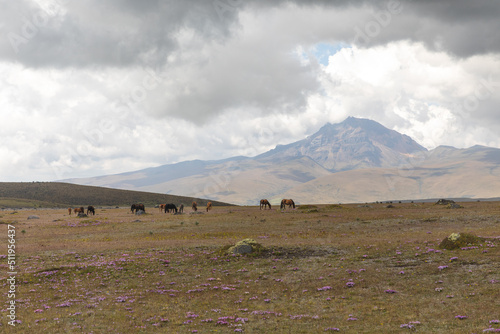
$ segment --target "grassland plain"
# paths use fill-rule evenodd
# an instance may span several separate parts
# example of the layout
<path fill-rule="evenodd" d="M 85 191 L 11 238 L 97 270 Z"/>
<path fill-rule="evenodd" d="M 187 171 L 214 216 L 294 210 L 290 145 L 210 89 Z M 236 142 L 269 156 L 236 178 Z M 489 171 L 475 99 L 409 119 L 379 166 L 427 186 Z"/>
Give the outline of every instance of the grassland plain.
<path fill-rule="evenodd" d="M 146 215 L 137 216 L 130 213 L 128 208 L 97 209 L 95 217 L 77 218 L 60 209 L 0 211 L 0 274 L 1 308 L 0 333 L 263 333 L 401 333 L 415 331 L 423 333 L 476 333 L 500 330 L 500 239 L 500 202 L 467 202 L 462 209 L 451 209 L 430 203 L 393 204 L 393 209 L 382 203 L 365 205 L 305 205 L 293 210 L 261 210 L 257 207 L 215 207 L 210 213 L 170 215 L 151 208 Z M 488 238 L 482 243 L 451 251 L 438 249 L 439 243 L 451 233 L 471 233 Z M 267 248 L 263 253 L 242 256 L 226 255 L 220 249 L 245 238 L 253 238 Z M 9 299 L 8 230 L 15 228 L 15 297 Z M 15 326 L 9 325 L 9 302 L 15 301 Z M 27 219 L 31 215 L 37 215 L 40 219 Z"/>

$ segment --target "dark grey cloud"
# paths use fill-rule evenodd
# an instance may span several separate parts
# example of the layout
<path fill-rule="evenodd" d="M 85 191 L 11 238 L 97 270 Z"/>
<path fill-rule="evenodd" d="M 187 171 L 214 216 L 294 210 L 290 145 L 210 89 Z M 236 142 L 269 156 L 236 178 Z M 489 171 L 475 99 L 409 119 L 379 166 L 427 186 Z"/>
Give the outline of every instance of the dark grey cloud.
<path fill-rule="evenodd" d="M 31 1 L 3 1 L 0 17 L 3 23 L 2 32 L 3 37 L 0 42 L 0 58 L 34 67 L 43 66 L 59 67 L 72 66 L 78 67 L 93 66 L 127 66 L 135 64 L 151 65 L 163 63 L 171 52 L 177 48 L 173 34 L 183 27 L 189 27 L 208 40 L 222 39 L 230 33 L 230 28 L 236 14 L 236 9 L 223 11 L 222 15 L 210 1 L 147 1 L 143 2 L 118 0 L 112 1 L 93 1 L 79 2 L 55 0 L 48 5 L 40 5 Z"/>
<path fill-rule="evenodd" d="M 351 26 L 343 27 L 339 37 L 348 42 L 357 41 L 359 45 L 367 47 L 405 39 L 424 42 L 431 49 L 440 49 L 461 57 L 500 51 L 500 35 L 496 33 L 500 27 L 500 3 L 493 1 L 444 0 L 440 1 L 423 0 L 349 1 L 269 1 L 203 0 L 181 1 L 141 1 L 123 0 L 79 2 L 75 1 L 57 0 L 42 5 L 30 0 L 11 1 L 3 0 L 0 18 L 3 23 L 2 32 L 3 37 L 0 41 L 0 57 L 7 60 L 19 62 L 29 66 L 128 66 L 132 64 L 152 65 L 162 63 L 178 46 L 173 35 L 179 30 L 188 26 L 208 42 L 218 41 L 222 43 L 233 34 L 237 34 L 240 13 L 246 10 L 262 11 L 294 4 L 304 8 L 317 7 L 345 9 L 353 8 L 360 9 L 356 16 L 350 17 Z M 316 36 L 322 36 L 322 31 L 316 31 Z M 359 36 L 359 31 L 365 34 L 365 38 Z"/>

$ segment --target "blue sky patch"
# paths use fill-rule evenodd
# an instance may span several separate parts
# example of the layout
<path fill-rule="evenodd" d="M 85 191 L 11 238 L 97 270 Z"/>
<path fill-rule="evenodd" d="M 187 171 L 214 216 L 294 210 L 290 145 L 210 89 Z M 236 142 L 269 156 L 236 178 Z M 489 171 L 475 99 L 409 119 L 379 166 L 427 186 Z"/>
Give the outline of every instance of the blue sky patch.
<path fill-rule="evenodd" d="M 329 43 L 319 43 L 314 46 L 312 51 L 313 55 L 317 58 L 318 62 L 325 66 L 327 66 L 329 57 L 333 55 L 339 51 L 343 48 L 350 47 L 348 44 L 342 43 L 331 44 Z"/>

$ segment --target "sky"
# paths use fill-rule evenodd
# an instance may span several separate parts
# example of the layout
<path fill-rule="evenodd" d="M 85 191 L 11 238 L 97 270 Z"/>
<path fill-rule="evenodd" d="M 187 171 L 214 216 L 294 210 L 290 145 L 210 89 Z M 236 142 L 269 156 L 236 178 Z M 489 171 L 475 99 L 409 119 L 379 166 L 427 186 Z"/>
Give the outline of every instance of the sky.
<path fill-rule="evenodd" d="M 113 174 L 195 159 L 215 160 L 236 156 L 255 156 L 279 145 L 294 142 L 314 133 L 327 122 L 339 123 L 349 116 L 373 119 L 387 127 L 408 135 L 430 150 L 442 144 L 461 148 L 482 145 L 500 148 L 500 19 L 500 2 L 491 0 L 385 0 L 321 0 L 295 1 L 235 0 L 143 1 L 129 0 L 85 1 L 51 0 L 25 1 L 0 0 L 0 155 L 0 182 L 48 181 Z"/>

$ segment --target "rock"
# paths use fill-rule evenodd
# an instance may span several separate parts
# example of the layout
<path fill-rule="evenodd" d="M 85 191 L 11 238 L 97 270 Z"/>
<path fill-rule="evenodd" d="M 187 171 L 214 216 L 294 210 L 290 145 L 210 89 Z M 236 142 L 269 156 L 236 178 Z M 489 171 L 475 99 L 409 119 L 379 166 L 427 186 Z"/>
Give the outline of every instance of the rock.
<path fill-rule="evenodd" d="M 434 204 L 439 205 L 448 205 L 456 202 L 452 201 L 454 200 L 440 199 Z"/>
<path fill-rule="evenodd" d="M 139 210 L 135 212 L 135 215 L 140 215 L 145 214 L 145 211 L 141 210 Z"/>
<path fill-rule="evenodd" d="M 484 242 L 484 239 L 469 233 L 453 233 L 447 237 L 440 243 L 439 248 L 450 250 L 456 249 L 464 247 L 471 246 Z"/>
<path fill-rule="evenodd" d="M 447 208 L 452 209 L 462 208 L 464 207 L 456 203 L 451 203 L 447 205 Z"/>
<path fill-rule="evenodd" d="M 35 215 L 31 215 L 27 217 L 28 221 L 30 219 L 40 219 L 40 217 Z"/>
<path fill-rule="evenodd" d="M 227 252 L 234 254 L 246 254 L 250 253 L 257 252 L 264 250 L 264 247 L 253 239 L 248 238 L 238 242 L 234 246 L 229 248 Z"/>
<path fill-rule="evenodd" d="M 243 254 L 252 253 L 253 251 L 253 249 L 251 245 L 247 244 L 239 244 L 241 245 L 236 245 L 230 249 L 231 252 L 235 254 Z"/>
<path fill-rule="evenodd" d="M 82 218 L 88 217 L 85 213 L 79 212 L 77 216 L 77 217 Z"/>

